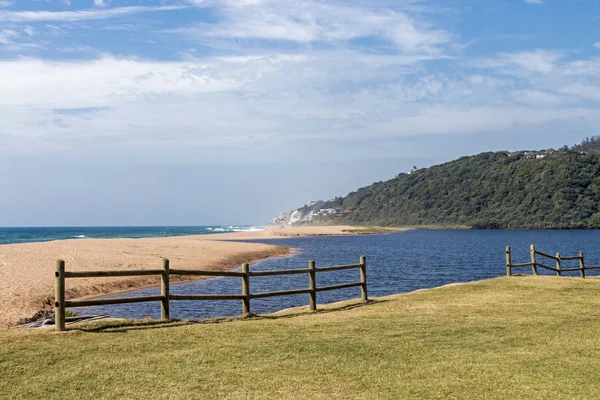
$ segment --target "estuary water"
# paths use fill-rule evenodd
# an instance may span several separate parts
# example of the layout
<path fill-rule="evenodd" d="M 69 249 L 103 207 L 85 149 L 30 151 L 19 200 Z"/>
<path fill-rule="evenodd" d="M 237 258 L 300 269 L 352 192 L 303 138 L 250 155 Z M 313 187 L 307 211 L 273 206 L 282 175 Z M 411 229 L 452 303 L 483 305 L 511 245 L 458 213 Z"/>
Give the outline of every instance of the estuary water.
<path fill-rule="evenodd" d="M 600 265 L 600 231 L 593 230 L 577 231 L 486 231 L 464 230 L 416 230 L 383 235 L 324 237 L 308 237 L 284 239 L 260 240 L 256 242 L 288 246 L 297 249 L 297 254 L 287 257 L 256 262 L 251 266 L 251 270 L 306 268 L 309 260 L 315 259 L 317 266 L 357 264 L 361 255 L 367 256 L 368 291 L 370 296 L 382 296 L 435 287 L 451 283 L 479 280 L 505 275 L 505 246 L 511 245 L 514 263 L 529 262 L 529 244 L 535 244 L 539 250 L 552 254 L 559 252 L 563 255 L 577 255 L 579 251 L 585 251 L 586 265 Z M 207 318 L 240 315 L 242 301 L 171 301 L 171 318 L 196 320 Z M 171 294 L 241 294 L 241 278 L 217 278 L 171 286 Z M 82 308 L 73 309 L 80 314 L 102 314 L 123 318 L 160 317 L 160 304 L 157 302 Z M 278 277 L 251 277 L 251 293 L 309 287 L 307 275 L 287 275 Z M 308 304 L 308 295 L 292 296 L 252 300 L 252 313 L 265 313 Z M 346 270 L 317 274 L 317 286 L 359 281 L 359 270 Z M 360 288 L 350 288 L 341 290 L 318 293 L 318 303 L 326 303 L 350 299 L 360 296 Z M 161 294 L 157 287 L 123 293 L 109 297 L 143 296 Z M 563 268 L 578 266 L 577 262 L 571 265 L 564 261 Z M 531 273 L 530 268 L 514 272 Z M 594 275 L 597 271 L 589 271 L 588 275 Z M 578 273 L 564 273 L 575 277 Z"/>

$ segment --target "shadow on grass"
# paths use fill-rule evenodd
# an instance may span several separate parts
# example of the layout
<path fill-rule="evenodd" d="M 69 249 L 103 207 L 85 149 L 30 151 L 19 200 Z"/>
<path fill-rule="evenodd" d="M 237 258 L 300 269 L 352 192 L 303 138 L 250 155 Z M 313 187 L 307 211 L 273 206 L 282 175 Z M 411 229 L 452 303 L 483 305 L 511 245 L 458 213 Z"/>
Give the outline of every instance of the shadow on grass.
<path fill-rule="evenodd" d="M 309 311 L 307 306 L 290 309 L 290 311 L 282 311 L 272 314 L 256 315 L 252 315 L 250 319 L 257 320 L 274 320 L 291 318 L 295 318 L 303 316 L 320 314 L 324 314 L 355 309 L 357 308 L 368 307 L 390 301 L 391 300 L 380 299 L 375 300 L 370 300 L 365 303 L 355 303 L 336 306 L 334 305 L 330 305 L 325 309 L 321 309 L 314 312 Z"/>
<path fill-rule="evenodd" d="M 336 306 L 328 305 L 327 308 L 318 310 L 314 312 L 309 311 L 307 307 L 300 307 L 282 311 L 272 314 L 257 315 L 251 314 L 247 316 L 229 317 L 217 318 L 194 321 L 184 320 L 173 320 L 167 321 L 146 319 L 140 320 L 115 320 L 84 323 L 72 326 L 66 328 L 70 331 L 78 331 L 90 333 L 126 333 L 131 331 L 155 329 L 164 329 L 190 325 L 213 324 L 218 324 L 236 322 L 267 320 L 275 320 L 295 318 L 311 315 L 324 314 L 352 310 L 357 308 L 368 307 L 390 301 L 379 299 L 377 300 L 370 300 L 366 303 L 355 303 Z"/>

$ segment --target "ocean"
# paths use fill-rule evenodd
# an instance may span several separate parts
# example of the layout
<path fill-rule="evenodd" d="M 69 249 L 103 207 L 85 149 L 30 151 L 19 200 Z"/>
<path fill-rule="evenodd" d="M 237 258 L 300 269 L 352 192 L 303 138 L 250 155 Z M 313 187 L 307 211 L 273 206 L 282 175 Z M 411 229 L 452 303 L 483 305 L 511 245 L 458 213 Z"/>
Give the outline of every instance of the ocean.
<path fill-rule="evenodd" d="M 167 226 L 159 227 L 30 227 L 0 228 L 0 244 L 12 244 L 17 243 L 40 242 L 69 239 L 100 238 L 141 238 L 196 235 L 242 231 L 250 231 L 260 229 L 255 227 L 240 225 L 225 225 L 221 226 L 207 226 L 171 227 Z"/>
<path fill-rule="evenodd" d="M 297 254 L 288 257 L 258 261 L 251 266 L 251 270 L 306 268 L 310 259 L 315 259 L 317 266 L 358 263 L 360 255 L 366 255 L 369 294 L 376 297 L 435 287 L 453 283 L 481 280 L 505 275 L 505 246 L 510 245 L 513 251 L 513 263 L 529 262 L 529 245 L 533 243 L 539 250 L 552 254 L 559 252 L 564 255 L 575 255 L 584 250 L 587 265 L 600 265 L 600 231 L 591 230 L 577 231 L 483 231 L 461 230 L 417 230 L 383 235 L 288 238 L 284 239 L 254 240 L 256 242 L 289 246 L 298 250 Z M 171 306 L 171 318 L 196 320 L 206 318 L 240 315 L 241 311 L 241 301 L 172 301 Z M 241 294 L 241 282 L 239 278 L 217 278 L 208 280 L 172 285 L 171 294 Z M 78 313 L 102 314 L 125 318 L 160 317 L 160 303 L 138 303 L 73 309 Z M 256 277 L 251 279 L 251 293 L 308 287 L 306 275 L 286 275 L 277 277 Z M 308 304 L 308 295 L 291 296 L 252 300 L 252 313 L 265 313 Z M 317 274 L 317 286 L 358 281 L 357 269 Z M 318 303 L 326 303 L 356 298 L 361 294 L 357 287 L 342 290 L 318 293 Z M 128 292 L 109 297 L 157 295 L 160 291 L 157 287 Z M 514 272 L 531 273 L 530 268 Z M 597 271 L 589 271 L 588 275 L 598 275 Z M 576 272 L 563 275 L 577 276 Z M 565 263 L 564 267 L 577 266 Z M 541 270 L 542 275 L 549 273 Z"/>

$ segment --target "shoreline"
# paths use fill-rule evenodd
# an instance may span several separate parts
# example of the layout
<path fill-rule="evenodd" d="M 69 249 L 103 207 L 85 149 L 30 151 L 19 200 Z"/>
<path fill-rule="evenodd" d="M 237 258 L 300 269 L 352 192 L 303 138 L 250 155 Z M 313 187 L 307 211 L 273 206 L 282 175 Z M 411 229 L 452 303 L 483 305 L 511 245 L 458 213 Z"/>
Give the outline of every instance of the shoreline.
<path fill-rule="evenodd" d="M 142 284 L 139 286 L 124 289 L 101 294 L 92 294 L 69 299 L 70 300 L 86 300 L 99 299 L 108 296 L 121 294 L 141 290 L 160 287 L 160 282 L 153 282 L 155 283 Z M 219 278 L 220 277 L 206 276 L 188 276 L 182 275 L 177 278 L 173 278 L 176 276 L 170 276 L 170 286 L 174 286 L 182 284 L 197 282 L 207 280 Z M 276 246 L 288 251 L 284 254 L 277 254 L 260 258 L 253 258 L 246 262 L 251 265 L 254 263 L 271 259 L 284 258 L 297 254 L 297 249 L 285 246 Z M 215 269 L 219 271 L 233 271 L 241 267 L 243 263 L 227 266 L 226 266 L 221 269 Z"/>
<path fill-rule="evenodd" d="M 315 226 L 309 226 L 299 231 L 300 228 L 288 227 L 266 229 L 261 231 L 243 231 L 196 235 L 170 236 L 180 238 L 184 237 L 208 240 L 218 240 L 231 242 L 252 243 L 256 242 L 248 242 L 264 239 L 270 240 L 287 239 L 291 238 L 296 239 L 314 237 L 356 236 L 378 234 L 386 234 L 414 230 L 411 228 L 382 228 L 382 232 L 355 232 L 363 227 L 327 226 L 323 228 L 334 228 L 342 231 L 338 233 L 319 233 L 314 230 Z M 120 294 L 129 292 L 151 288 L 155 288 L 160 286 L 160 282 L 155 282 L 129 288 L 122 290 L 112 291 L 108 293 L 87 295 L 71 299 L 84 300 L 100 299 L 107 296 Z M 291 256 L 297 254 L 297 249 L 285 246 L 277 246 L 287 249 L 287 254 L 278 254 L 261 258 L 255 258 L 249 261 L 249 264 L 270 259 L 290 257 Z M 176 285 L 213 279 L 216 277 L 203 277 L 181 276 L 170 281 L 170 285 Z M 223 268 L 222 271 L 232 271 L 241 267 L 241 263 L 232 266 Z M 67 240 L 81 240 L 79 239 L 64 239 Z M 305 233 L 304 230 L 309 231 Z"/>
<path fill-rule="evenodd" d="M 506 278 L 503 275 L 498 277 L 486 278 L 470 281 L 463 281 L 444 284 L 432 287 L 416 289 L 406 292 L 402 292 L 381 296 L 369 297 L 369 301 L 365 303 L 359 298 L 337 301 L 329 303 L 318 303 L 319 311 L 324 311 L 341 310 L 345 307 L 366 305 L 373 303 L 398 299 L 404 297 L 437 290 L 468 285 L 474 285 L 483 282 Z M 302 305 L 300 306 L 290 307 L 275 311 L 263 314 L 255 315 L 256 318 L 275 316 L 286 316 L 293 315 L 297 316 L 308 315 L 314 315 L 314 312 L 310 311 L 308 305 Z M 223 317 L 214 317 L 197 320 L 173 320 L 165 322 L 168 323 L 182 323 L 187 324 L 202 323 L 216 321 L 230 321 L 232 322 L 247 319 L 243 315 Z M 117 318 L 109 317 L 108 320 L 115 321 L 136 321 L 135 319 L 127 318 Z M 73 329 L 77 330 L 79 326 L 83 326 L 89 322 L 83 321 L 74 323 Z M 540 276 L 535 279 L 544 278 L 556 278 L 553 276 Z M 514 275 L 516 278 L 520 275 Z"/>
<path fill-rule="evenodd" d="M 169 258 L 172 264 L 181 269 L 233 270 L 244 263 L 251 263 L 270 258 L 286 257 L 294 254 L 294 249 L 284 246 L 251 242 L 247 240 L 298 238 L 306 236 L 317 236 L 360 235 L 354 231 L 361 227 L 341 226 L 272 229 L 259 231 L 132 239 L 69 239 L 43 242 L 23 243 L 0 245 L 0 305 L 5 311 L 0 317 L 0 328 L 14 324 L 23 318 L 28 318 L 41 310 L 52 308 L 54 300 L 54 276 L 56 259 L 66 260 L 67 271 L 154 269 L 159 265 L 162 258 Z M 104 296 L 158 285 L 156 277 L 129 277 L 125 278 L 92 278 L 70 279 L 67 284 L 66 296 L 67 300 Z M 172 279 L 173 284 L 202 280 L 202 278 L 185 276 Z"/>
<path fill-rule="evenodd" d="M 11 246 L 35 244 L 40 243 L 60 243 L 69 241 L 102 240 L 135 240 L 158 239 L 170 239 L 189 238 L 203 240 L 239 240 L 270 239 L 324 236 L 343 236 L 377 234 L 386 234 L 413 230 L 426 229 L 430 227 L 391 227 L 369 226 L 323 225 L 288 226 L 272 226 L 268 225 L 261 229 L 241 230 L 218 233 L 220 232 L 185 234 L 179 234 L 164 236 L 122 237 L 76 237 L 45 239 L 41 240 L 0 243 L 0 249 L 3 246 Z M 367 227 L 376 231 L 365 231 Z M 137 228 L 135 225 L 130 228 Z"/>

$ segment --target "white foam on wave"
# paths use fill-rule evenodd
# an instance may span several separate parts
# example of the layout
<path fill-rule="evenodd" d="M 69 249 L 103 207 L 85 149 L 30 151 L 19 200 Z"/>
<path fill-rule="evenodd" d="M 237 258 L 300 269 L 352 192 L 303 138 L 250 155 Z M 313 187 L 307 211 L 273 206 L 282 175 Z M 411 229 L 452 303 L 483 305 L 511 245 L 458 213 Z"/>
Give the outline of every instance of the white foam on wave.
<path fill-rule="evenodd" d="M 233 228 L 232 230 L 235 232 L 251 232 L 264 231 L 264 229 L 256 227 L 252 227 L 248 228 Z"/>
<path fill-rule="evenodd" d="M 206 228 L 207 231 L 220 232 L 250 232 L 263 231 L 264 229 L 259 227 L 255 227 L 237 226 L 229 225 L 231 226 L 223 226 L 215 228 Z"/>
<path fill-rule="evenodd" d="M 75 235 L 77 236 L 73 236 L 73 238 L 86 238 L 86 236 L 84 235 Z"/>

